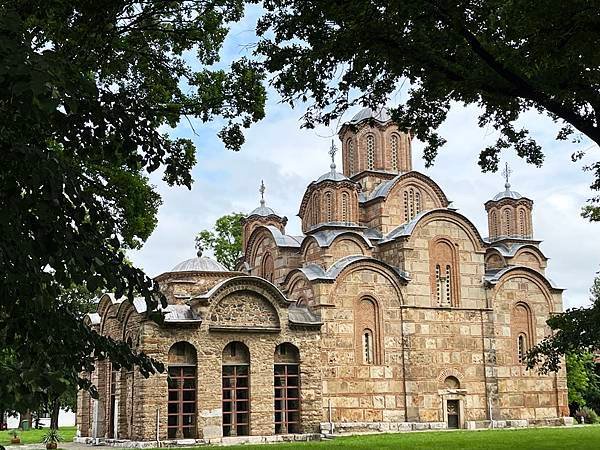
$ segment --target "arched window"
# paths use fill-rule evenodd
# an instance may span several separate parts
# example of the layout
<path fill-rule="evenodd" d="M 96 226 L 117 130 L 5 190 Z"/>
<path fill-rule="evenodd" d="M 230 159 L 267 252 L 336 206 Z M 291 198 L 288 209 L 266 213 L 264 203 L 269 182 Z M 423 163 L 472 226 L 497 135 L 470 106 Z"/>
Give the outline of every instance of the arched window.
<path fill-rule="evenodd" d="M 247 346 L 240 342 L 231 342 L 224 348 L 222 356 L 222 403 L 223 425 L 223 436 L 248 436 L 250 431 L 249 424 L 250 398 L 249 374 L 250 370 L 250 354 Z"/>
<path fill-rule="evenodd" d="M 413 219 L 416 215 L 420 213 L 422 208 L 422 199 L 420 191 L 417 189 L 411 187 L 404 191 L 403 195 L 404 209 L 405 219 L 407 222 Z"/>
<path fill-rule="evenodd" d="M 366 139 L 367 153 L 367 169 L 370 170 L 374 170 L 375 160 L 375 139 L 373 135 L 369 134 Z"/>
<path fill-rule="evenodd" d="M 315 225 L 319 223 L 320 222 L 319 213 L 320 209 L 319 200 L 318 194 L 314 193 L 312 199 L 312 224 Z"/>
<path fill-rule="evenodd" d="M 408 192 L 406 191 L 405 190 L 403 194 L 404 206 L 404 210 L 405 222 L 407 222 L 410 220 L 409 209 L 409 205 Z"/>
<path fill-rule="evenodd" d="M 354 174 L 355 161 L 354 148 L 354 144 L 352 138 L 347 139 L 348 160 L 348 167 L 350 175 Z"/>
<path fill-rule="evenodd" d="M 266 252 L 263 257 L 261 267 L 261 276 L 265 279 L 272 283 L 274 282 L 274 263 L 273 258 L 269 252 Z"/>
<path fill-rule="evenodd" d="M 110 391 L 110 420 L 109 425 L 108 436 L 112 438 L 117 438 L 118 417 L 117 408 L 117 389 L 120 372 L 111 363 L 110 379 L 110 383 L 109 387 Z"/>
<path fill-rule="evenodd" d="M 300 360 L 298 348 L 289 343 L 283 343 L 276 347 L 274 358 L 274 392 L 275 430 L 276 434 L 301 433 L 300 422 Z"/>
<path fill-rule="evenodd" d="M 399 142 L 398 137 L 395 133 L 391 136 L 390 145 L 391 160 L 392 166 L 392 170 L 394 171 L 398 171 L 398 152 Z"/>
<path fill-rule="evenodd" d="M 343 222 L 350 222 L 349 205 L 349 195 L 347 192 L 343 192 L 342 195 L 342 218 Z"/>
<path fill-rule="evenodd" d="M 197 381 L 197 357 L 195 348 L 187 342 L 177 342 L 170 348 L 168 356 L 168 403 L 167 434 L 170 439 L 191 438 L 196 438 L 196 400 L 197 394 L 196 389 Z"/>
<path fill-rule="evenodd" d="M 332 222 L 333 215 L 332 204 L 332 193 L 328 191 L 325 195 L 325 207 L 326 221 L 328 222 Z"/>
<path fill-rule="evenodd" d="M 520 209 L 519 212 L 519 222 L 520 232 L 521 236 L 526 237 L 530 235 L 527 217 L 527 215 L 524 209 Z"/>
<path fill-rule="evenodd" d="M 416 191 L 415 194 L 415 215 L 418 215 L 421 211 L 421 195 L 419 191 Z"/>
<path fill-rule="evenodd" d="M 515 358 L 515 362 L 518 364 L 524 364 L 526 354 L 533 344 L 533 324 L 531 311 L 528 305 L 523 302 L 518 302 L 514 307 L 511 316 L 511 334 L 514 340 Z"/>
<path fill-rule="evenodd" d="M 415 214 L 414 209 L 414 191 L 411 187 L 409 190 L 409 215 L 410 219 L 414 218 Z"/>
<path fill-rule="evenodd" d="M 511 234 L 511 227 L 512 215 L 510 209 L 505 209 L 504 214 L 505 219 L 504 230 L 505 236 L 510 236 Z"/>
<path fill-rule="evenodd" d="M 356 353 L 357 362 L 365 365 L 381 364 L 382 359 L 381 354 L 381 338 L 380 333 L 378 307 L 375 301 L 370 298 L 362 298 L 357 302 L 355 310 Z"/>
<path fill-rule="evenodd" d="M 491 212 L 490 221 L 490 225 L 491 237 L 495 237 L 498 236 L 498 232 L 497 215 L 496 211 Z"/>
<path fill-rule="evenodd" d="M 455 246 L 448 238 L 438 238 L 431 241 L 429 251 L 432 292 L 436 306 L 449 307 L 459 306 L 459 277 L 457 251 Z"/>

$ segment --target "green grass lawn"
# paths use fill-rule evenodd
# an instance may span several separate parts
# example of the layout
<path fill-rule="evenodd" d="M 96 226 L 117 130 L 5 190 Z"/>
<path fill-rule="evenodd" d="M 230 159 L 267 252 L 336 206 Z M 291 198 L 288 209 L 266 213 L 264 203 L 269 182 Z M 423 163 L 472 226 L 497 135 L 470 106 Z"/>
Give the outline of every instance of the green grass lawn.
<path fill-rule="evenodd" d="M 506 430 L 423 432 L 390 434 L 367 435 L 348 437 L 341 437 L 328 441 L 266 445 L 244 445 L 232 447 L 223 447 L 224 449 L 267 450 L 277 449 L 290 450 L 362 449 L 406 449 L 417 450 L 421 449 L 460 450 L 500 449 L 513 450 L 535 450 L 600 449 L 600 426 L 586 426 L 567 428 L 541 428 Z"/>
<path fill-rule="evenodd" d="M 41 443 L 43 435 L 49 430 L 46 428 L 44 429 L 37 429 L 26 431 L 17 431 L 21 439 L 21 444 L 32 444 Z M 75 435 L 76 427 L 61 427 L 59 431 L 65 442 L 71 442 Z M 11 436 L 10 434 L 10 430 L 0 432 L 0 445 L 10 445 Z"/>

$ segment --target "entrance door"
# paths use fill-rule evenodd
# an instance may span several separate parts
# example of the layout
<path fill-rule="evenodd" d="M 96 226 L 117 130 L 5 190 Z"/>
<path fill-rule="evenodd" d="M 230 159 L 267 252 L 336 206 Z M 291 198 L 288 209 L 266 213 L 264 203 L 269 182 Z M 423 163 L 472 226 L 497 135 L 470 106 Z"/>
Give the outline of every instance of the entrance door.
<path fill-rule="evenodd" d="M 447 408 L 448 428 L 455 429 L 459 428 L 460 421 L 459 404 L 459 400 L 447 400 Z"/>

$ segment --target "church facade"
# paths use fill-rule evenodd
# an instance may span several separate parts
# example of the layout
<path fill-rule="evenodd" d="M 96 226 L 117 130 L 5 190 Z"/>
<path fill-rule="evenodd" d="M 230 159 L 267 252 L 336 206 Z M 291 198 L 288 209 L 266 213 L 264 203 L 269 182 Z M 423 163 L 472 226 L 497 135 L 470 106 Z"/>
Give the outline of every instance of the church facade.
<path fill-rule="evenodd" d="M 243 220 L 243 256 L 235 272 L 202 255 L 181 263 L 156 278 L 169 302 L 162 326 L 146 318 L 144 300 L 131 303 L 107 294 L 100 299 L 98 310 L 85 320 L 100 333 L 121 340 L 166 364 L 165 373 L 144 378 L 138 372 L 113 369 L 108 361 L 99 361 L 91 377 L 100 395 L 96 401 L 85 392 L 79 393 L 77 422 L 79 436 L 134 441 L 226 440 L 230 438 L 373 430 L 387 431 L 435 428 L 468 428 L 566 423 L 568 414 L 565 371 L 544 375 L 525 369 L 525 352 L 550 333 L 545 320 L 562 310 L 562 291 L 545 276 L 547 260 L 533 234 L 532 200 L 510 189 L 510 185 L 484 204 L 490 230 L 484 239 L 474 225 L 456 210 L 435 181 L 412 169 L 411 135 L 400 132 L 384 109 L 377 112 L 365 108 L 341 128 L 343 174 L 332 163 L 331 170 L 309 184 L 299 205 L 302 236 L 286 235 L 286 219 L 262 203 Z"/>

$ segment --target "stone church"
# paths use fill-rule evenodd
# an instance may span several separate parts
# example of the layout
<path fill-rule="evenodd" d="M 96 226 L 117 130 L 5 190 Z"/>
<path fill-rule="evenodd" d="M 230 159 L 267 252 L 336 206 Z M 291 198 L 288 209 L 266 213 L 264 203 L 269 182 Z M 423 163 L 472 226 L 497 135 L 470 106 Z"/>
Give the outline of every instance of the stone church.
<path fill-rule="evenodd" d="M 204 256 L 186 260 L 156 278 L 168 300 L 163 326 L 148 319 L 143 299 L 131 303 L 107 294 L 100 298 L 97 311 L 85 319 L 99 333 L 122 341 L 165 363 L 165 373 L 144 378 L 138 372 L 113 369 L 109 361 L 99 361 L 91 377 L 100 394 L 96 401 L 85 392 L 78 394 L 78 436 L 118 441 L 227 442 L 249 436 L 250 441 L 292 439 L 313 434 L 371 430 L 388 431 L 436 428 L 476 428 L 568 423 L 566 372 L 543 375 L 525 369 L 525 352 L 550 333 L 545 320 L 562 310 L 562 290 L 545 276 L 547 261 L 533 232 L 532 200 L 512 190 L 509 184 L 484 204 L 488 219 L 488 238 L 484 238 L 468 218 L 458 212 L 435 181 L 412 169 L 411 135 L 399 131 L 384 108 L 378 111 L 365 108 L 340 128 L 343 174 L 332 161 L 331 170 L 309 184 L 299 205 L 302 236 L 286 235 L 287 218 L 265 205 L 265 200 L 243 220 L 243 256 L 234 272 Z"/>

